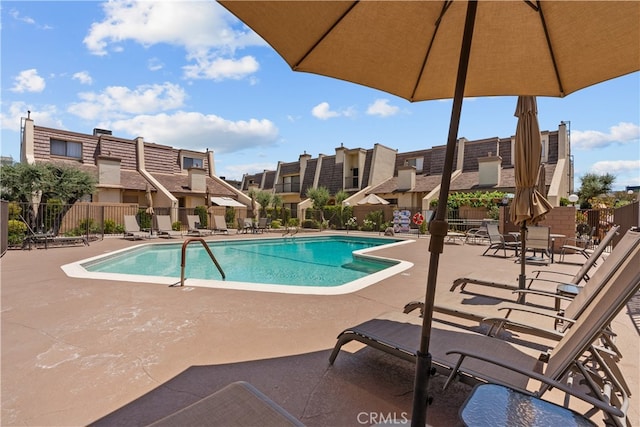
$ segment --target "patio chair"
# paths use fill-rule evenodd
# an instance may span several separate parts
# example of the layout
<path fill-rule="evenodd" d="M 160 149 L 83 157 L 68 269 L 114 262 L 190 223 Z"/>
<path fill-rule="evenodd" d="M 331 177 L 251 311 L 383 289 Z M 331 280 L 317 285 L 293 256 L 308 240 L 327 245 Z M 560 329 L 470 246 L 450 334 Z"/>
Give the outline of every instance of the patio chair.
<path fill-rule="evenodd" d="M 567 251 L 580 254 L 588 259 L 590 254 L 593 250 L 594 243 L 593 241 L 596 229 L 595 226 L 591 228 L 590 234 L 585 236 L 573 237 L 566 238 L 561 247 L 560 252 L 560 262 L 564 262 L 564 258 Z M 602 242 L 599 244 L 602 245 Z"/>
<path fill-rule="evenodd" d="M 525 262 L 545 265 L 551 263 L 551 250 L 550 227 L 546 226 L 529 226 L 527 229 L 525 245 L 525 252 L 533 251 L 533 257 L 525 257 Z M 537 256 L 538 252 L 540 253 L 540 257 Z"/>
<path fill-rule="evenodd" d="M 542 397 L 549 390 L 554 388 L 577 397 L 603 412 L 610 422 L 621 427 L 626 424 L 625 414 L 629 404 L 627 388 L 622 379 L 614 375 L 618 371 L 600 362 L 599 350 L 593 345 L 605 329 L 640 289 L 640 253 L 637 246 L 634 254 L 624 260 L 621 266 L 611 276 L 611 292 L 599 292 L 588 306 L 578 321 L 562 335 L 551 351 L 541 352 L 533 347 L 518 344 L 483 335 L 447 322 L 433 321 L 430 337 L 430 353 L 435 369 L 448 375 L 445 388 L 456 378 L 468 383 L 489 382 L 505 386 L 522 393 Z M 343 345 L 353 340 L 408 361 L 415 363 L 422 330 L 422 319 L 418 316 L 396 312 L 389 312 L 340 332 L 329 360 L 333 364 Z M 579 386 L 581 379 L 585 382 L 586 390 Z M 568 385 L 569 378 L 573 379 L 573 385 Z"/>
<path fill-rule="evenodd" d="M 171 219 L 169 215 L 156 215 L 156 219 L 158 230 L 158 234 L 159 236 L 167 238 L 182 237 L 182 232 L 172 229 Z"/>
<path fill-rule="evenodd" d="M 481 243 L 486 243 L 489 239 L 489 235 L 487 225 L 496 221 L 488 219 L 483 219 L 481 225 L 478 227 L 469 229 L 465 233 L 465 243 L 472 243 L 476 244 Z"/>
<path fill-rule="evenodd" d="M 517 293 L 527 293 L 551 297 L 557 301 L 561 300 L 570 301 L 562 311 L 557 304 L 553 310 L 546 310 L 540 307 L 533 307 L 520 304 L 503 304 L 497 307 L 497 311 L 506 311 L 506 315 L 502 317 L 489 316 L 480 309 L 471 311 L 469 307 L 463 311 L 456 307 L 451 307 L 436 305 L 433 310 L 438 313 L 485 323 L 491 325 L 486 334 L 497 335 L 503 330 L 508 329 L 526 333 L 534 336 L 557 340 L 583 315 L 587 308 L 597 297 L 601 293 L 613 292 L 624 293 L 626 289 L 618 289 L 621 284 L 615 281 L 618 271 L 626 265 L 629 259 L 640 259 L 640 232 L 628 231 L 611 254 L 595 272 L 592 278 L 571 298 L 547 291 L 527 289 L 513 291 Z M 535 319 L 526 323 L 521 321 L 515 321 L 509 318 L 515 312 L 526 313 Z M 415 302 L 405 305 L 404 313 L 408 313 L 424 306 Z M 615 347 L 612 343 L 608 343 L 608 347 Z"/>
<path fill-rule="evenodd" d="M 144 232 L 141 230 L 137 220 L 134 215 L 124 215 L 124 238 L 134 240 L 140 239 L 144 239 L 149 237 L 149 232 Z"/>
<path fill-rule="evenodd" d="M 239 381 L 230 384 L 218 391 L 184 408 L 153 423 L 148 427 L 201 426 L 304 426 L 301 422 L 249 383 L 243 381 Z"/>
<path fill-rule="evenodd" d="M 534 270 L 535 277 L 528 278 L 528 289 L 535 289 L 539 287 L 532 285 L 545 282 L 557 284 L 559 293 L 570 294 L 576 294 L 579 290 L 578 285 L 589 280 L 589 272 L 601 256 L 606 248 L 618 233 L 620 226 L 614 225 L 609 231 L 602 240 L 600 245 L 591 253 L 589 257 L 574 276 L 570 279 L 565 281 L 554 281 L 541 276 L 541 275 L 552 274 L 571 276 L 570 275 L 552 270 Z M 468 276 L 456 279 L 450 289 L 453 292 L 458 286 L 462 292 L 468 284 L 472 284 L 510 290 L 519 290 L 518 284 L 508 284 L 496 282 L 487 278 L 479 276 L 473 277 Z"/>
<path fill-rule="evenodd" d="M 237 218 L 237 233 L 241 233 L 245 234 L 249 232 L 250 230 L 253 231 L 253 221 L 249 218 Z"/>
<path fill-rule="evenodd" d="M 260 232 L 265 232 L 267 229 L 268 231 L 270 221 L 268 218 L 260 218 L 257 225 L 257 231 Z"/>
<path fill-rule="evenodd" d="M 194 236 L 207 236 L 212 234 L 212 230 L 209 230 L 201 227 L 200 221 L 200 217 L 197 215 L 187 215 L 188 229 L 187 235 Z"/>
<path fill-rule="evenodd" d="M 216 233 L 228 234 L 229 233 L 226 222 L 225 217 L 222 215 L 215 215 L 213 216 L 214 224 L 214 228 L 213 232 Z"/>
<path fill-rule="evenodd" d="M 482 255 L 486 255 L 489 251 L 493 249 L 494 251 L 492 255 L 495 255 L 498 251 L 502 250 L 506 259 L 507 256 L 506 249 L 515 250 L 515 256 L 518 256 L 519 252 L 519 243 L 514 236 L 508 235 L 502 235 L 499 231 L 498 226 L 494 224 L 487 224 L 487 230 L 489 241 L 489 245 L 485 251 Z"/>

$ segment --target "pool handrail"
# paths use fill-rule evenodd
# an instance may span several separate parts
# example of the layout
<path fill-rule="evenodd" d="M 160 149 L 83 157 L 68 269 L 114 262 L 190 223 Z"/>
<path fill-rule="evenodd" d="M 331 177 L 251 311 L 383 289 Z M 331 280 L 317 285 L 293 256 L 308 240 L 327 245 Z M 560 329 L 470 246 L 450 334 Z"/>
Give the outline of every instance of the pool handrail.
<path fill-rule="evenodd" d="M 186 249 L 189 244 L 193 242 L 200 242 L 203 246 L 207 252 L 213 262 L 219 271 L 223 279 L 227 278 L 221 267 L 213 254 L 204 239 L 199 237 L 193 237 L 191 238 L 187 238 L 183 243 L 181 253 L 181 275 L 180 286 L 183 287 L 185 279 L 186 253 Z"/>

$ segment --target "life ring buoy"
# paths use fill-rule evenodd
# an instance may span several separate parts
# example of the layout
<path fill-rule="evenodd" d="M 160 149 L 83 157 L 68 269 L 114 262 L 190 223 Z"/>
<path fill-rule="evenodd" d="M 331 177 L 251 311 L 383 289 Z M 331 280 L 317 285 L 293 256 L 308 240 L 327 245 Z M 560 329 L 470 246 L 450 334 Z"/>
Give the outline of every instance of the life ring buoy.
<path fill-rule="evenodd" d="M 415 214 L 414 213 L 413 219 L 412 217 L 414 223 L 417 225 L 421 225 L 424 221 L 424 216 L 419 212 Z"/>

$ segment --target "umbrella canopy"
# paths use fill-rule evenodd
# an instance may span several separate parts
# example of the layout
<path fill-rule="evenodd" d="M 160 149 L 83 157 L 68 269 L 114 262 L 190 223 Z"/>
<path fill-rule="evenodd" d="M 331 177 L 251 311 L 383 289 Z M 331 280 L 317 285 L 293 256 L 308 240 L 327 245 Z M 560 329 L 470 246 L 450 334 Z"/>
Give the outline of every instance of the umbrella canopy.
<path fill-rule="evenodd" d="M 463 97 L 507 95 L 563 96 L 590 85 L 636 71 L 640 68 L 640 51 L 637 46 L 640 35 L 640 2 L 540 1 L 392 1 L 248 1 L 218 0 L 221 4 L 266 40 L 294 70 L 329 76 L 378 89 L 412 101 L 454 97 L 442 175 L 440 195 L 434 219 L 430 223 L 430 254 L 422 332 L 417 360 L 411 424 L 424 426 L 426 422 L 426 392 L 431 369 L 431 358 L 428 352 L 439 258 L 447 231 L 446 210 Z"/>
<path fill-rule="evenodd" d="M 357 202 L 358 205 L 388 205 L 389 203 L 388 201 L 372 193 L 367 196 L 363 199 Z"/>
<path fill-rule="evenodd" d="M 247 1 L 223 0 L 219 2 L 265 39 L 284 59 L 293 70 L 330 76 L 381 90 L 412 101 L 452 98 L 455 90 L 467 1 Z M 639 3 L 634 1 L 479 1 L 464 93 L 466 97 L 508 95 L 564 96 L 581 88 L 637 70 L 640 57 Z"/>

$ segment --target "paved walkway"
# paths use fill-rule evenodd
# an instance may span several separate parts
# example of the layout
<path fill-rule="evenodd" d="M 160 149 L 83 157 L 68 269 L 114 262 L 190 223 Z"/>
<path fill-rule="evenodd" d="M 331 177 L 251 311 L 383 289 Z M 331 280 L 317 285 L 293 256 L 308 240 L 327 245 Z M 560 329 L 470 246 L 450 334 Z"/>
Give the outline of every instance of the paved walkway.
<path fill-rule="evenodd" d="M 408 300 L 424 297 L 429 255 L 428 238 L 422 237 L 409 244 L 379 251 L 380 255 L 411 261 L 415 265 L 410 270 L 354 293 L 337 296 L 293 295 L 190 287 L 174 288 L 161 285 L 66 278 L 60 265 L 141 243 L 115 239 L 94 242 L 88 247 L 70 247 L 9 252 L 1 259 L 2 333 L 2 426 L 144 425 L 198 400 L 234 381 L 247 380 L 309 426 L 369 425 L 393 417 L 401 422 L 411 411 L 414 365 L 368 348 L 346 345 L 333 367 L 328 366 L 328 358 L 339 331 L 389 310 L 400 310 Z M 438 304 L 484 304 L 487 300 L 481 296 L 448 291 L 453 279 L 476 272 L 491 272 L 497 280 L 515 281 L 521 267 L 510 259 L 481 256 L 485 246 L 447 244 L 440 259 Z M 626 355 L 620 364 L 635 393 L 631 419 L 640 426 L 638 411 L 638 371 L 640 302 L 636 299 L 613 325 Z M 442 392 L 442 376 L 436 375 L 429 385 L 435 402 L 429 407 L 428 422 L 435 426 L 459 425 L 458 410 L 471 388 L 459 383 Z M 555 263 L 549 267 L 527 266 L 527 271 L 546 267 L 575 273 L 577 266 Z M 257 237 L 231 234 L 213 239 L 236 239 Z"/>

